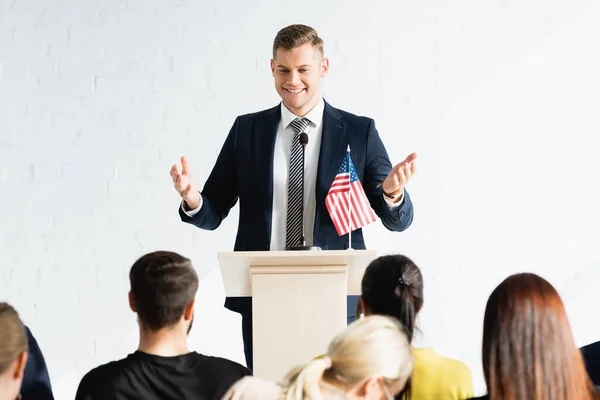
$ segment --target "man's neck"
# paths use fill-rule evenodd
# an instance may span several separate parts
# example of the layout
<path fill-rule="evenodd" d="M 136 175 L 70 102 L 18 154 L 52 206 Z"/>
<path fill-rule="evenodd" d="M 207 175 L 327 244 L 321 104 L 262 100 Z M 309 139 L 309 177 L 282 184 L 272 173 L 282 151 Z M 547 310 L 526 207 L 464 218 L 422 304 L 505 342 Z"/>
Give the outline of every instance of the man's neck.
<path fill-rule="evenodd" d="M 186 354 L 190 352 L 187 345 L 187 335 L 178 330 L 164 329 L 155 332 L 151 332 L 140 329 L 140 338 L 138 350 L 145 353 L 165 357 L 172 357 Z"/>
<path fill-rule="evenodd" d="M 10 378 L 6 375 L 0 378 L 0 393 L 11 393 L 14 389 L 15 391 L 15 386 L 14 382 L 11 382 Z M 12 370 L 11 373 L 12 375 Z"/>

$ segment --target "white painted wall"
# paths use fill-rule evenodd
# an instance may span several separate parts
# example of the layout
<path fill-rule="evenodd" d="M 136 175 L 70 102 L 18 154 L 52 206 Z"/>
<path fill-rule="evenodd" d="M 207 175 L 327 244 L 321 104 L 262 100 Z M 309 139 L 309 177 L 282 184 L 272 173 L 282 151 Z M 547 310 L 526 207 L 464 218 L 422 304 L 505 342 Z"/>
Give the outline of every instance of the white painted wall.
<path fill-rule="evenodd" d="M 417 213 L 412 227 L 404 234 L 389 234 L 381 225 L 367 228 L 367 243 L 382 253 L 402 252 L 416 260 L 426 276 L 426 306 L 422 314 L 420 343 L 468 363 L 474 373 L 477 392 L 484 391 L 479 359 L 483 311 L 488 294 L 503 278 L 516 271 L 536 271 L 549 279 L 563 294 L 578 345 L 600 339 L 600 324 L 595 316 L 600 299 L 600 257 L 596 252 L 600 233 L 599 190 L 600 72 L 600 4 L 592 0 L 548 0 L 525 2 L 519 0 L 398 2 L 394 1 L 256 1 L 0 0 L 0 298 L 15 305 L 43 347 L 58 400 L 72 398 L 82 375 L 98 364 L 122 357 L 137 346 L 137 324 L 127 306 L 128 270 L 138 256 L 157 249 L 175 250 L 193 259 L 201 277 L 196 324 L 190 338 L 194 349 L 243 362 L 239 317 L 221 308 L 224 295 L 214 251 L 231 249 L 238 218 L 235 210 L 216 232 L 204 232 L 180 222 L 177 214 L 178 198 L 167 171 L 180 155 L 186 154 L 202 184 L 236 115 L 270 107 L 278 103 L 268 65 L 273 37 L 279 28 L 298 21 L 316 27 L 325 41 L 332 68 L 324 83 L 325 96 L 334 106 L 374 118 L 394 162 L 414 150 L 419 153 L 419 172 L 409 187 Z"/>

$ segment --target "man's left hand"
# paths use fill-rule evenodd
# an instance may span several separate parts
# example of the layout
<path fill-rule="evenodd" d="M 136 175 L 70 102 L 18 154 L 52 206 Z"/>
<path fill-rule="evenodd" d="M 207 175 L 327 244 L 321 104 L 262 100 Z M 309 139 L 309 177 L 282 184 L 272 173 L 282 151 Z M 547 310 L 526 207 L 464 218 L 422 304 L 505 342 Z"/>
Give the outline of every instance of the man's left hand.
<path fill-rule="evenodd" d="M 393 192 L 401 193 L 416 171 L 416 163 L 417 153 L 411 153 L 407 158 L 392 168 L 392 169 L 384 181 L 382 185 L 384 192 L 389 193 L 395 193 Z"/>

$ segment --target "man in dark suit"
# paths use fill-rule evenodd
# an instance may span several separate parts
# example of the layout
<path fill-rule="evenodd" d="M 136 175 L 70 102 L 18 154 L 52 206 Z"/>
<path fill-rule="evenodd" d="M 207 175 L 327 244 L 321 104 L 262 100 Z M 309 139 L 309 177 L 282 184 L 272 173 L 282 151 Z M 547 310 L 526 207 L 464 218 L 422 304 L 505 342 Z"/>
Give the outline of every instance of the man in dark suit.
<path fill-rule="evenodd" d="M 416 154 L 409 155 L 405 160 L 393 167 L 372 119 L 357 116 L 335 108 L 325 102 L 321 95 L 320 82 L 328 73 L 329 63 L 323 52 L 323 42 L 313 28 L 303 25 L 291 25 L 279 31 L 273 43 L 273 58 L 270 62 L 276 89 L 283 102 L 271 109 L 237 117 L 232 127 L 203 190 L 199 192 L 185 156 L 181 160 L 181 166 L 175 164 L 170 171 L 174 185 L 183 200 L 179 210 L 182 220 L 203 229 L 216 229 L 239 199 L 240 203 L 239 223 L 234 251 L 282 250 L 288 246 L 302 245 L 291 211 L 296 209 L 297 197 L 293 191 L 297 184 L 294 160 L 298 153 L 300 131 L 307 133 L 310 141 L 305 147 L 306 153 L 303 205 L 304 237 L 307 245 L 318 246 L 325 250 L 353 248 L 364 249 L 365 245 L 360 228 L 352 234 L 352 244 L 348 243 L 348 235 L 339 236 L 325 205 L 325 198 L 350 146 L 352 160 L 371 207 L 390 231 L 402 231 L 410 226 L 413 218 L 413 206 L 405 187 L 416 170 Z M 252 368 L 252 305 L 250 298 L 228 298 L 225 305 L 228 309 L 241 313 L 245 354 L 248 367 Z M 352 296 L 348 303 L 348 315 L 354 315 L 358 296 Z"/>

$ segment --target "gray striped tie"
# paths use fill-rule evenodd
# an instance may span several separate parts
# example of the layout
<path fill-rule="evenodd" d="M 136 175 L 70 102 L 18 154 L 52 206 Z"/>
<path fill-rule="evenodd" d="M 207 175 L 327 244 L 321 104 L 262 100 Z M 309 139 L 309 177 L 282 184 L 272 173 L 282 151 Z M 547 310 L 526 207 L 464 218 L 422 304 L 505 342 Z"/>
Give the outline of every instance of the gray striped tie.
<path fill-rule="evenodd" d="M 291 149 L 291 153 L 288 182 L 288 202 L 286 226 L 286 247 L 302 246 L 301 240 L 302 232 L 303 186 L 303 158 L 302 147 L 299 140 L 300 134 L 305 130 L 309 123 L 308 119 L 302 118 L 297 118 L 291 123 L 294 133 Z"/>

